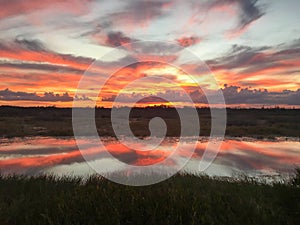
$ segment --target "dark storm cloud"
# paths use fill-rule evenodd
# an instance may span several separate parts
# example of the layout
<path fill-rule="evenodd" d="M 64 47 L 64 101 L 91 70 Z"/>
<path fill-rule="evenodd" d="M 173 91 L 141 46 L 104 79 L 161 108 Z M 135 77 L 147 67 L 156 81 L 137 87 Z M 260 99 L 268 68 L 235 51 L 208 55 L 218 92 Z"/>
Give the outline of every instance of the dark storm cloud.
<path fill-rule="evenodd" d="M 241 88 L 237 86 L 229 86 L 225 85 L 225 86 L 222 90 L 224 95 L 226 104 L 256 104 L 289 105 L 300 105 L 300 88 L 296 91 L 285 90 L 281 92 L 269 92 L 267 89 L 261 90 L 245 88 Z"/>
<path fill-rule="evenodd" d="M 52 92 L 45 92 L 43 96 L 39 96 L 35 93 L 30 93 L 18 91 L 19 92 L 15 92 L 8 89 L 3 89 L 5 90 L 0 90 L 0 100 L 5 101 L 22 101 L 26 100 L 33 101 L 39 101 L 56 102 L 60 101 L 61 102 L 66 102 L 74 100 L 72 99 L 74 98 L 70 97 L 68 93 L 65 93 L 61 95 L 57 94 L 55 94 Z"/>
<path fill-rule="evenodd" d="M 296 90 L 297 91 L 286 90 L 275 92 L 270 92 L 266 89 L 263 90 L 259 89 L 242 88 L 238 86 L 228 86 L 226 85 L 221 89 L 224 96 L 225 102 L 228 105 L 240 104 L 257 105 L 300 105 L 300 89 Z M 198 91 L 195 91 L 190 94 L 194 102 L 199 103 L 207 103 L 207 100 L 204 94 Z M 211 96 L 214 96 L 214 93 L 210 93 Z"/>
<path fill-rule="evenodd" d="M 229 105 L 239 104 L 260 105 L 300 105 L 300 88 L 296 91 L 285 90 L 281 92 L 269 92 L 267 89 L 261 90 L 247 88 L 243 88 L 236 86 L 228 86 L 226 85 L 221 89 L 223 93 L 225 99 L 225 103 Z M 128 94 L 121 94 L 118 99 L 121 103 L 129 103 L 133 102 L 137 99 L 140 99 L 140 102 L 145 103 L 160 103 L 167 102 L 166 100 L 173 102 L 184 102 L 187 100 L 181 92 L 175 91 L 166 91 L 154 95 L 134 94 L 136 93 Z M 207 99 L 203 91 L 195 90 L 197 91 L 190 92 L 189 94 L 193 102 L 197 103 L 208 104 Z M 105 98 L 101 101 L 115 101 L 116 95 L 109 97 Z M 217 92 L 210 91 L 209 95 L 213 97 Z"/>
<path fill-rule="evenodd" d="M 155 95 L 150 95 L 138 93 L 126 94 L 121 94 L 118 96 L 118 100 L 123 103 L 131 103 L 137 101 L 135 100 L 140 100 L 137 102 L 142 103 L 158 103 L 171 101 L 174 102 L 185 102 L 186 98 L 181 92 L 168 90 L 168 91 L 158 93 Z M 106 101 L 110 102 L 115 101 L 115 100 L 117 96 L 116 95 L 112 95 L 112 96 L 105 98 L 102 99 L 102 101 Z"/>

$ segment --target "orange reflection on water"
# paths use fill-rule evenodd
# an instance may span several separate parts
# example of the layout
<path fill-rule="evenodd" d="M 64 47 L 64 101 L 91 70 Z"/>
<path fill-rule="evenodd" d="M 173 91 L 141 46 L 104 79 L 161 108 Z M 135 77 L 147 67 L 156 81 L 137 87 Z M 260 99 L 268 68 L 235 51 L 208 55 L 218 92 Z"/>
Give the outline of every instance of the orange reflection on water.
<path fill-rule="evenodd" d="M 71 171 L 75 164 L 84 164 L 85 160 L 78 148 L 73 138 L 42 138 L 11 139 L 2 139 L 0 146 L 0 169 L 2 173 L 16 173 L 33 174 L 41 172 L 48 168 L 64 165 Z M 212 166 L 217 165 L 221 165 L 233 170 L 246 171 L 257 171 L 263 173 L 266 171 L 281 172 L 285 172 L 293 170 L 295 166 L 300 166 L 300 141 L 269 141 L 247 140 L 234 140 L 232 139 L 223 141 L 221 148 Z M 169 158 L 174 152 L 178 143 L 171 138 L 165 141 L 157 149 L 149 151 L 139 151 L 139 144 L 133 144 L 131 149 L 125 146 L 119 142 L 110 138 L 103 142 L 107 151 L 113 156 L 120 161 L 127 164 L 139 166 L 146 166 L 161 163 L 165 166 L 171 167 L 176 165 L 176 160 Z M 84 147 L 83 152 L 90 160 L 95 161 L 99 160 L 99 163 L 108 157 L 104 154 L 104 149 L 97 147 L 97 140 L 87 139 L 82 139 L 78 142 Z M 191 161 L 199 163 L 205 150 L 207 145 L 207 141 L 199 141 L 192 157 Z M 189 156 L 193 143 L 186 142 L 182 148 L 177 152 L 176 156 L 178 160 L 183 159 Z M 197 171 L 196 165 L 193 171 Z"/>

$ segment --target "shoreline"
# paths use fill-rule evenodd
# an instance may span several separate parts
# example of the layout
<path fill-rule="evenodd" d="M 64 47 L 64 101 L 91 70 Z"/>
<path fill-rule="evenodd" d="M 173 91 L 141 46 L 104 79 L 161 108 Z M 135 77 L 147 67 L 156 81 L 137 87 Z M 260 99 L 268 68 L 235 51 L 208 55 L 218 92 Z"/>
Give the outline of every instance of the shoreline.
<path fill-rule="evenodd" d="M 223 139 L 223 141 L 232 140 L 250 142 L 257 142 L 261 141 L 272 142 L 300 142 L 300 137 L 292 136 L 271 136 L 273 137 L 268 136 L 264 137 L 246 136 L 224 136 L 223 138 L 221 137 L 213 137 L 210 139 Z M 0 137 L 0 140 L 8 140 L 19 139 L 23 140 L 28 139 L 37 139 L 35 138 L 41 139 L 41 138 L 45 139 L 49 138 L 66 139 L 74 139 L 76 138 L 72 135 L 65 136 L 45 135 L 30 135 L 26 136 L 22 136 Z M 95 138 L 116 140 L 118 139 L 114 136 L 100 136 L 96 137 L 90 136 L 82 136 L 78 138 Z M 198 136 L 198 141 L 203 142 L 207 142 L 210 137 L 208 136 Z M 166 136 L 165 139 L 168 140 L 176 139 L 181 138 L 178 136 Z M 192 136 L 188 136 L 184 137 L 181 137 L 187 139 L 190 138 L 195 138 Z M 137 137 L 142 140 L 148 138 L 146 137 Z M 126 136 L 122 137 L 126 139 Z"/>
<path fill-rule="evenodd" d="M 260 139 L 268 138 L 273 139 L 277 137 L 291 137 L 300 138 L 300 110 L 292 109 L 227 109 L 227 116 L 225 136 L 236 137 L 248 137 Z M 28 108 L 0 107 L 0 137 L 48 136 L 73 136 L 72 113 L 72 109 L 54 108 Z M 181 128 L 180 119 L 175 109 L 169 108 L 151 108 L 147 109 L 135 108 L 131 110 L 129 121 L 131 130 L 136 137 L 146 137 L 150 135 L 149 127 L 149 123 L 152 118 L 159 117 L 165 121 L 167 129 L 166 137 L 178 137 L 181 133 Z M 99 136 L 108 137 L 115 136 L 111 121 L 111 109 L 95 109 L 95 124 Z M 211 131 L 211 117 L 209 109 L 199 109 L 198 114 L 200 126 L 199 136 L 209 136 Z M 186 111 L 187 114 L 189 109 L 181 109 Z"/>

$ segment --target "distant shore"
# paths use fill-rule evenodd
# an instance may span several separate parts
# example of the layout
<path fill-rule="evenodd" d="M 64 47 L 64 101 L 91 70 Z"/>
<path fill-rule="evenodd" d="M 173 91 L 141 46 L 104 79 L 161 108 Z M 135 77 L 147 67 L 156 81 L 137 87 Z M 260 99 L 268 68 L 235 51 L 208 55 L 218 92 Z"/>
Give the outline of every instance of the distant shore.
<path fill-rule="evenodd" d="M 45 136 L 53 136 L 57 137 L 66 136 L 73 136 L 72 119 L 72 108 L 40 107 L 16 107 L 0 106 L 0 137 L 6 137 Z M 251 137 L 261 139 L 265 138 L 272 139 L 279 137 L 300 137 L 300 109 L 288 109 L 274 108 L 272 109 L 227 109 L 227 119 L 226 136 L 235 137 Z M 151 107 L 149 108 L 133 108 L 130 114 L 130 124 L 132 131 L 136 136 L 145 137 L 150 135 L 149 127 L 149 121 L 155 117 L 160 117 L 165 120 L 167 127 L 167 137 L 176 137 L 180 136 L 180 120 L 175 108 L 157 107 Z M 115 136 L 111 123 L 110 117 L 111 109 L 103 108 L 95 108 L 95 114 L 97 131 L 100 136 Z M 209 108 L 199 108 L 198 113 L 201 128 L 199 134 L 201 136 L 209 136 L 211 128 L 211 117 Z"/>

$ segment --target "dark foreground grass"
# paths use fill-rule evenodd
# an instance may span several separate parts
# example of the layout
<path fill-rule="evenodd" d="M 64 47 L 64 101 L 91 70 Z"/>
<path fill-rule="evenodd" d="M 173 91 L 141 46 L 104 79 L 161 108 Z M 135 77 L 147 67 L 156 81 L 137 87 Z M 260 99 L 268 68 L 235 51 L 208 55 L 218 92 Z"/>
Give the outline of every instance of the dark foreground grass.
<path fill-rule="evenodd" d="M 300 197 L 299 180 L 282 184 L 278 183 L 271 185 L 259 183 L 249 179 L 237 181 L 189 175 L 177 175 L 164 182 L 150 186 L 142 187 L 136 187 L 119 185 L 98 177 L 90 177 L 86 182 L 79 178 L 56 178 L 52 176 L 28 177 L 16 176 L 0 177 L 0 225 L 29 224 L 115 224 L 199 224 L 300 224 Z"/>

